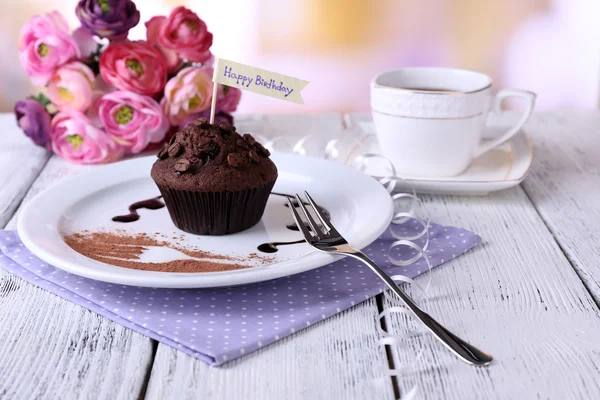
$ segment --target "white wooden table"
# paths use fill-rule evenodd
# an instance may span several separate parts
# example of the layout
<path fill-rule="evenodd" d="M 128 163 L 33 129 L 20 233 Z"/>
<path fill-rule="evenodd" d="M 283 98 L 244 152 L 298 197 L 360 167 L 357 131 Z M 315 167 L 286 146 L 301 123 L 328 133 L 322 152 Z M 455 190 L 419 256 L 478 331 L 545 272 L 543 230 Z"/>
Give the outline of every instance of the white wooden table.
<path fill-rule="evenodd" d="M 125 399 L 134 398 L 165 399 L 391 399 L 408 395 L 414 387 L 416 399 L 600 399 L 600 113 L 590 111 L 535 114 L 526 127 L 534 142 L 536 159 L 529 175 L 521 186 L 484 197 L 422 196 L 433 221 L 467 228 L 480 234 L 484 241 L 477 249 L 434 270 L 426 308 L 454 332 L 494 355 L 496 361 L 488 368 L 474 368 L 456 359 L 428 334 L 409 340 L 405 349 L 379 347 L 378 324 L 401 332 L 416 322 L 395 316 L 380 321 L 377 314 L 391 306 L 380 296 L 220 368 L 214 368 L 68 302 L 0 270 L 0 399 Z M 35 147 L 17 131 L 12 115 L 0 115 L 0 228 L 15 229 L 20 207 L 40 191 L 89 168 L 69 164 Z M 339 134 L 348 129 L 358 129 L 357 122 L 368 116 L 328 115 L 238 117 L 239 130 L 261 133 L 295 133 Z M 392 378 L 383 372 L 390 365 L 397 365 L 421 350 L 420 358 L 412 360 L 404 373 Z"/>

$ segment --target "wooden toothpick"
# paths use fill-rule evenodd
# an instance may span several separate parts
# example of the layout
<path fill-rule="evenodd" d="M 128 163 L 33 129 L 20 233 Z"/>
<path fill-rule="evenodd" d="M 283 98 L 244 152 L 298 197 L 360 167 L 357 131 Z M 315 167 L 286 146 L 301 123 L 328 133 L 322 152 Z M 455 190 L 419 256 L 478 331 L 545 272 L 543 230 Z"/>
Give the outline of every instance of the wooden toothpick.
<path fill-rule="evenodd" d="M 215 82 L 214 85 L 212 99 L 211 105 L 210 120 L 210 124 L 214 124 L 215 111 L 216 105 L 217 95 L 218 83 Z"/>

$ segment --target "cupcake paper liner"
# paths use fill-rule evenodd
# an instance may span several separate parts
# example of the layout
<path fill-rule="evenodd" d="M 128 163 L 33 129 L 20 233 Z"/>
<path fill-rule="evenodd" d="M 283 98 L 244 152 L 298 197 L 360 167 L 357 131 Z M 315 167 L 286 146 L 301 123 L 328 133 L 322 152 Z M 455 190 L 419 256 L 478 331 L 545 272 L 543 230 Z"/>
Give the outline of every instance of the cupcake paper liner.
<path fill-rule="evenodd" d="M 228 191 L 218 192 L 201 192 L 171 189 L 167 187 L 158 185 L 173 223 L 180 229 L 193 234 L 206 235 L 222 235 L 236 233 L 247 229 L 258 223 L 262 217 L 270 194 L 275 182 L 263 186 L 243 191 L 235 192 Z"/>

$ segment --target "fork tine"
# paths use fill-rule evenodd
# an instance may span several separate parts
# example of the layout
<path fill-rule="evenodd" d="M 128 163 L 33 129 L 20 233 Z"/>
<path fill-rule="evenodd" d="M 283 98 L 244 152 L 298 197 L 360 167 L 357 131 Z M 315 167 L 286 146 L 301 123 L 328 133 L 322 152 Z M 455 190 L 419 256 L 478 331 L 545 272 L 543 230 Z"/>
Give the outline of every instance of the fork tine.
<path fill-rule="evenodd" d="M 312 230 L 315 236 L 319 237 L 318 236 L 323 234 L 323 233 L 304 204 L 304 202 L 297 193 L 296 195 L 296 199 L 298 202 L 299 206 L 305 215 Z"/>
<path fill-rule="evenodd" d="M 297 212 L 291 199 L 292 198 L 287 198 L 289 206 L 289 207 L 292 212 L 295 222 L 298 227 L 303 234 L 306 241 L 310 241 L 313 237 L 309 230 L 307 228 L 304 222 L 301 218 Z"/>
<path fill-rule="evenodd" d="M 320 220 L 323 226 L 327 231 L 332 230 L 332 228 L 329 222 L 324 215 L 320 212 L 318 207 L 315 202 L 306 190 L 305 192 L 304 192 L 309 202 L 315 213 Z"/>

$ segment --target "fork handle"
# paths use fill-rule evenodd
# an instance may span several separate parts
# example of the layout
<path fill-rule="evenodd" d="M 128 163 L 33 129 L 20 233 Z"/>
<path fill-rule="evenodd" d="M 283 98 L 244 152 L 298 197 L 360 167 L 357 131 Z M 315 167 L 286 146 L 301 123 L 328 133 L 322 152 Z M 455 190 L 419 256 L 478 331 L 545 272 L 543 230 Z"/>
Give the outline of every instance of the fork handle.
<path fill-rule="evenodd" d="M 418 319 L 420 319 L 436 338 L 450 350 L 465 362 L 476 365 L 487 365 L 492 361 L 493 357 L 461 339 L 443 326 L 428 314 L 419 308 L 414 302 L 391 278 L 366 255 L 360 251 L 352 249 L 346 252 L 340 253 L 357 259 L 368 265 L 404 303 Z"/>

